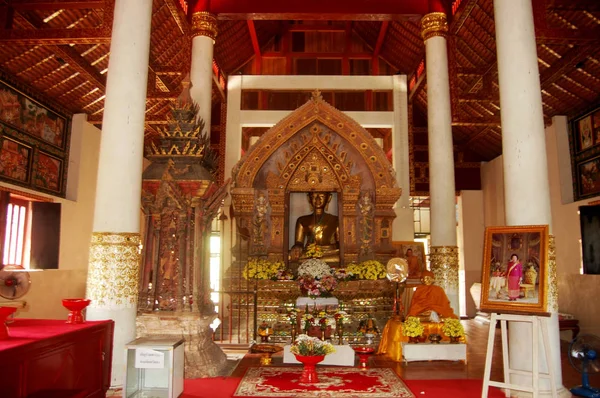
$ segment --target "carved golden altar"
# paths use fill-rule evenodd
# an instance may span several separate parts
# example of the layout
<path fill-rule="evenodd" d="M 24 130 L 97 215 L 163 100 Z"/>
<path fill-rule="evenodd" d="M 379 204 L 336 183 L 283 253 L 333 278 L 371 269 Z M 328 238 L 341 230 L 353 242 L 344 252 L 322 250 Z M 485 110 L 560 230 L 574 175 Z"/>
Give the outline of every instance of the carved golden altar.
<path fill-rule="evenodd" d="M 290 196 L 311 192 L 326 192 L 336 195 L 339 238 L 339 266 L 374 258 L 385 264 L 396 253 L 392 246 L 392 225 L 395 215 L 393 207 L 401 195 L 392 166 L 385 153 L 370 134 L 356 122 L 326 102 L 317 90 L 309 101 L 264 133 L 233 168 L 231 189 L 232 215 L 239 235 L 232 254 L 235 259 L 227 277 L 235 280 L 249 257 L 259 257 L 274 261 L 284 261 L 289 269 L 295 270 L 288 260 L 293 242 L 290 236 L 293 230 Z M 332 294 L 340 300 L 341 306 L 352 315 L 353 324 L 347 326 L 347 330 L 355 329 L 359 321 L 373 316 L 381 330 L 393 312 L 396 284 L 386 280 L 341 282 Z M 290 326 L 284 322 L 285 311 L 301 293 L 294 282 L 248 280 L 246 286 L 254 291 L 258 323 L 267 318 L 277 331 L 289 330 Z"/>

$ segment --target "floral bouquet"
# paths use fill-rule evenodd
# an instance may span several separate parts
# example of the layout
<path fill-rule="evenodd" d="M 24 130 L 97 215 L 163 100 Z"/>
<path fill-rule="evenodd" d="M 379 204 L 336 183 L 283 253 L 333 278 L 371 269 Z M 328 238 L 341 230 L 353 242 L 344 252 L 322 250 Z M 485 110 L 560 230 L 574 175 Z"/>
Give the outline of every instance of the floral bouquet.
<path fill-rule="evenodd" d="M 274 278 L 279 281 L 283 281 L 288 280 L 290 281 L 294 279 L 294 277 L 293 273 L 286 269 L 280 269 L 277 273 Z"/>
<path fill-rule="evenodd" d="M 304 330 L 305 330 L 307 334 L 310 328 L 314 323 L 315 321 L 315 317 L 310 313 L 306 312 L 302 317 L 303 327 L 304 325 Z"/>
<path fill-rule="evenodd" d="M 310 243 L 306 248 L 305 254 L 304 255 L 308 258 L 320 258 L 323 256 L 323 252 L 321 248 L 314 243 Z"/>
<path fill-rule="evenodd" d="M 373 280 L 382 279 L 386 277 L 386 269 L 384 265 L 378 261 L 374 260 L 368 260 L 358 264 L 354 263 L 347 265 L 346 272 L 352 275 L 358 279 Z"/>
<path fill-rule="evenodd" d="M 353 278 L 353 275 L 348 272 L 347 271 L 345 268 L 337 268 L 335 271 L 334 275 L 337 280 L 340 281 L 345 281 L 349 280 Z"/>
<path fill-rule="evenodd" d="M 336 326 L 341 325 L 342 325 L 350 320 L 349 319 L 347 312 L 342 310 L 338 310 L 333 316 L 336 323 Z"/>
<path fill-rule="evenodd" d="M 326 312 L 324 311 L 320 311 L 318 314 L 318 319 L 319 317 L 318 323 L 321 330 L 325 330 L 327 328 L 328 324 L 328 316 Z"/>
<path fill-rule="evenodd" d="M 422 335 L 424 331 L 424 327 L 421 323 L 418 317 L 409 316 L 403 324 L 402 332 L 404 336 L 413 337 L 418 337 Z"/>
<path fill-rule="evenodd" d="M 282 262 L 272 262 L 268 260 L 264 259 L 254 258 L 250 258 L 244 268 L 242 275 L 245 279 L 274 279 L 277 275 L 279 271 L 283 271 L 285 268 L 285 264 Z"/>
<path fill-rule="evenodd" d="M 297 316 L 299 312 L 298 311 L 295 307 L 287 311 L 286 317 L 287 321 L 293 326 L 297 324 Z"/>
<path fill-rule="evenodd" d="M 445 318 L 443 321 L 442 331 L 446 336 L 451 337 L 463 337 L 465 334 L 463 326 L 458 319 L 450 318 Z"/>
<path fill-rule="evenodd" d="M 305 334 L 300 334 L 292 345 L 290 351 L 294 354 L 302 356 L 324 356 L 335 352 L 334 346 L 330 343 L 324 342 L 317 338 L 309 336 Z"/>
<path fill-rule="evenodd" d="M 299 278 L 297 280 L 298 285 L 303 293 L 308 295 L 309 297 L 314 298 L 321 296 L 329 296 L 337 285 L 337 280 L 333 275 L 331 268 L 323 261 L 318 259 L 309 259 L 301 264 L 298 269 Z"/>

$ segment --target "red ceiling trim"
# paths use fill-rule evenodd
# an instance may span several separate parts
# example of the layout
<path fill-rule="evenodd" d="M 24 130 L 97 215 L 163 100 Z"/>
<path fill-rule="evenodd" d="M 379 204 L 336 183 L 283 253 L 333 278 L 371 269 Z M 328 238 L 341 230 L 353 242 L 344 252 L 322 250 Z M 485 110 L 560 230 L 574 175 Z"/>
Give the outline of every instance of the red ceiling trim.
<path fill-rule="evenodd" d="M 109 29 L 99 28 L 94 28 L 86 29 L 42 29 L 38 30 L 22 29 L 15 30 L 11 29 L 4 29 L 0 30 L 0 43 L 10 43 L 16 45 L 53 45 L 76 44 L 87 44 L 110 43 L 111 35 Z"/>
<path fill-rule="evenodd" d="M 373 56 L 374 58 L 379 56 L 389 25 L 389 21 L 382 21 L 379 32 L 376 44 L 374 49 Z"/>
<path fill-rule="evenodd" d="M 50 1 L 20 0 L 6 0 L 7 5 L 17 10 L 48 10 L 71 9 L 93 9 L 104 8 L 105 4 L 105 0 L 72 0 Z"/>

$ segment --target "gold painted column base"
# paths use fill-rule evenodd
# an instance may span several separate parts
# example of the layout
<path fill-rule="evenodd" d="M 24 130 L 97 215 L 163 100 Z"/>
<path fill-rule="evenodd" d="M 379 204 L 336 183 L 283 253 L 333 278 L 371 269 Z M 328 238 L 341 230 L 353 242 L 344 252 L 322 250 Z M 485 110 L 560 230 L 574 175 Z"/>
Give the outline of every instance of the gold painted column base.
<path fill-rule="evenodd" d="M 458 273 L 459 269 L 458 256 L 458 247 L 454 246 L 432 246 L 430 249 L 430 261 L 431 271 L 435 274 L 436 284 L 444 288 L 447 292 L 454 291 L 458 291 Z"/>
<path fill-rule="evenodd" d="M 556 252 L 555 239 L 554 235 L 549 235 L 548 254 L 548 283 L 547 310 L 551 312 L 558 312 L 558 282 L 557 275 Z"/>
<path fill-rule="evenodd" d="M 139 233 L 93 232 L 91 242 L 87 286 L 87 298 L 92 300 L 91 306 L 98 308 L 130 308 L 137 306 L 138 294 L 138 286 L 140 263 L 141 258 L 140 247 L 141 238 Z"/>

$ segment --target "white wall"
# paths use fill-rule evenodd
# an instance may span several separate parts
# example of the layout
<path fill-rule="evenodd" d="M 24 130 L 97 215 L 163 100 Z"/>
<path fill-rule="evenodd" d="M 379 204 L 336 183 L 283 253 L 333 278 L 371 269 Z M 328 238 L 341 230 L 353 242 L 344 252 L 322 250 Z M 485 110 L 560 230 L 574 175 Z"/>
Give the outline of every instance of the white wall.
<path fill-rule="evenodd" d="M 67 191 L 70 197 L 77 197 L 76 201 L 58 198 L 54 198 L 55 203 L 61 203 L 61 229 L 60 238 L 59 269 L 30 272 L 32 282 L 29 293 L 24 296 L 27 306 L 17 312 L 16 317 L 24 318 L 66 319 L 67 311 L 61 304 L 62 298 L 85 297 L 85 292 L 89 252 L 92 230 L 100 138 L 100 130 L 85 121 L 85 115 L 75 115 L 73 122 Z M 39 196 L 48 196 L 16 186 L 0 183 L 3 186 L 8 186 L 16 190 L 33 193 Z M 73 191 L 73 186 L 77 188 L 76 195 Z M 73 185 L 72 177 L 78 181 Z"/>
<path fill-rule="evenodd" d="M 564 132 L 566 120 L 562 118 L 555 118 L 552 125 L 546 128 L 546 144 L 550 185 L 552 220 L 553 224 L 551 230 L 555 237 L 558 281 L 558 292 L 559 312 L 573 314 L 580 322 L 581 333 L 592 333 L 600 336 L 600 302 L 597 298 L 600 281 L 600 275 L 580 275 L 581 255 L 579 241 L 581 237 L 578 211 L 578 207 L 598 198 L 564 204 L 562 202 L 559 163 L 559 151 L 569 150 L 557 144 L 557 131 Z M 502 156 L 482 165 L 481 172 L 485 219 L 485 226 L 504 225 L 504 207 L 502 165 Z"/>
<path fill-rule="evenodd" d="M 484 212 L 483 191 L 461 191 L 458 201 L 458 215 L 459 257 L 461 270 L 464 270 L 466 315 L 469 317 L 474 317 L 476 313 L 476 306 L 470 293 L 470 289 L 473 284 L 477 282 L 481 282 L 482 274 L 483 245 L 485 228 L 484 221 Z"/>

